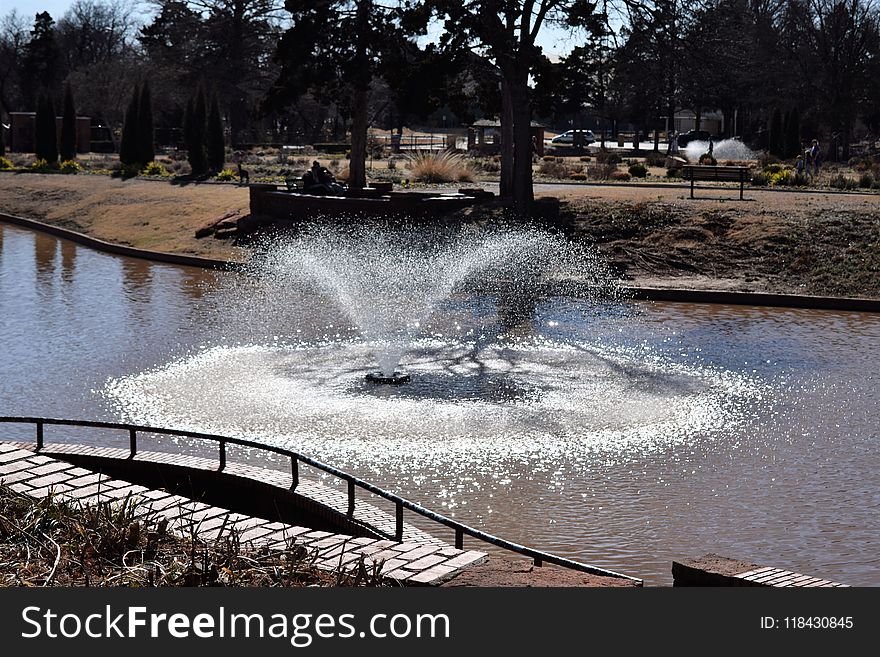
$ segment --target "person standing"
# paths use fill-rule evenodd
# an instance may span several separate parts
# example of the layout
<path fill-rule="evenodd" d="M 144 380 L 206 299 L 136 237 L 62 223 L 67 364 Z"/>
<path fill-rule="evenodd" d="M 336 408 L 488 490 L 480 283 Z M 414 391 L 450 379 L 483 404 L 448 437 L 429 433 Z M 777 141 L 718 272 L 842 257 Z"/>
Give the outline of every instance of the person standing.
<path fill-rule="evenodd" d="M 819 144 L 817 139 L 813 139 L 811 148 L 809 152 L 810 158 L 813 168 L 813 173 L 814 177 L 818 175 L 819 169 L 819 157 L 820 153 Z"/>

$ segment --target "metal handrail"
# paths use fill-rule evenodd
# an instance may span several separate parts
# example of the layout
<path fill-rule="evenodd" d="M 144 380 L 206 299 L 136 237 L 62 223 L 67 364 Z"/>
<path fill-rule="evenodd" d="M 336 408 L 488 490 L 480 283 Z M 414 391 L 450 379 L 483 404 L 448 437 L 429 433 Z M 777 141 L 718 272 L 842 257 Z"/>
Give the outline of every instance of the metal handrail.
<path fill-rule="evenodd" d="M 591 574 L 625 579 L 641 583 L 641 579 L 579 562 L 525 546 L 500 538 L 469 526 L 407 500 L 327 464 L 284 448 L 233 437 L 190 431 L 111 422 L 34 417 L 22 417 L 0 416 L 0 423 L 21 424 L 33 424 L 36 428 L 36 443 L 38 451 L 44 447 L 44 426 L 53 425 L 109 429 L 128 431 L 129 437 L 130 458 L 136 457 L 138 444 L 137 436 L 139 432 L 175 436 L 216 442 L 219 446 L 219 471 L 224 471 L 226 464 L 226 445 L 231 444 L 274 453 L 291 459 L 292 491 L 298 486 L 300 462 L 325 472 L 347 482 L 348 516 L 353 516 L 355 504 L 355 491 L 356 487 L 393 502 L 396 508 L 395 519 L 395 539 L 401 542 L 403 538 L 403 509 L 455 530 L 455 547 L 463 550 L 463 540 L 466 535 L 495 546 L 531 558 L 536 567 L 547 563 Z"/>

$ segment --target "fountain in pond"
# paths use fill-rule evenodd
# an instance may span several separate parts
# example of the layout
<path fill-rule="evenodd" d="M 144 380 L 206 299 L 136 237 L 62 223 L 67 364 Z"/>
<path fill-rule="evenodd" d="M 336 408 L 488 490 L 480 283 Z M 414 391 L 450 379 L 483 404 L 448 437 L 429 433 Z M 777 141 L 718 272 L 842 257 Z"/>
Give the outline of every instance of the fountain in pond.
<path fill-rule="evenodd" d="M 713 143 L 713 155 L 719 164 L 725 161 L 748 161 L 756 158 L 756 154 L 741 141 L 737 139 L 724 139 Z M 682 150 L 689 161 L 694 163 L 698 161 L 701 155 L 708 152 L 709 148 L 709 141 L 692 141 Z"/>
<path fill-rule="evenodd" d="M 502 458 L 525 451 L 575 453 L 610 445 L 657 445 L 723 426 L 731 410 L 752 388 L 738 374 L 660 353 L 640 327 L 639 306 L 620 300 L 620 285 L 593 248 L 541 229 L 427 228 L 423 225 L 413 229 L 361 228 L 318 229 L 262 245 L 243 275 L 226 275 L 204 298 L 217 310 L 196 315 L 205 328 L 200 347 L 172 356 L 154 368 L 109 381 L 105 391 L 117 414 L 132 422 L 267 439 L 342 463 L 365 459 L 422 458 L 442 450 Z"/>
<path fill-rule="evenodd" d="M 567 242 L 563 237 L 536 230 L 452 232 L 440 229 L 385 229 L 374 227 L 322 230 L 265 245 L 260 255 L 249 264 L 255 278 L 276 288 L 276 301 L 283 303 L 292 290 L 311 290 L 333 302 L 346 315 L 372 349 L 379 369 L 365 374 L 368 382 L 399 385 L 410 380 L 410 374 L 399 369 L 401 359 L 421 334 L 425 323 L 443 302 L 456 293 L 468 289 L 492 290 L 503 303 L 536 295 L 545 285 L 567 294 L 590 298 L 613 296 L 618 287 L 593 249 Z M 264 313 L 267 297 L 261 297 L 256 312 Z"/>

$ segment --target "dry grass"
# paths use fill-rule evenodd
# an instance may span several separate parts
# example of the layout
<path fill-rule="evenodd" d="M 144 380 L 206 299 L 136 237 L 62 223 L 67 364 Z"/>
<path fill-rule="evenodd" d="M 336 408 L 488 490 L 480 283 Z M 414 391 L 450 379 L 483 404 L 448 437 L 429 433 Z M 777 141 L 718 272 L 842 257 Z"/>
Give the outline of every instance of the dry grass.
<path fill-rule="evenodd" d="M 448 151 L 437 153 L 419 153 L 408 157 L 407 167 L 410 171 L 411 179 L 418 182 L 431 183 L 462 182 L 473 182 L 475 178 L 473 169 L 465 157 Z"/>
<path fill-rule="evenodd" d="M 174 185 L 166 180 L 125 180 L 98 175 L 65 176 L 61 175 L 0 173 L 0 211 L 42 221 L 84 233 L 100 239 L 145 249 L 217 258 L 236 259 L 240 257 L 234 246 L 219 240 L 198 240 L 193 236 L 196 228 L 236 210 L 243 215 L 249 212 L 248 189 L 232 184 L 200 184 Z"/>
<path fill-rule="evenodd" d="M 384 583 L 379 575 L 381 563 L 367 567 L 362 559 L 354 568 L 329 572 L 315 567 L 317 553 L 291 543 L 285 550 L 247 549 L 240 542 L 238 533 L 233 531 L 220 532 L 221 538 L 210 542 L 202 540 L 194 533 L 184 538 L 169 532 L 167 520 L 146 512 L 131 498 L 111 503 L 76 505 L 60 502 L 52 494 L 37 502 L 0 484 L 0 586 L 132 586 L 136 587 L 177 586 L 278 586 L 291 587 L 314 586 L 379 586 Z"/>
<path fill-rule="evenodd" d="M 539 166 L 538 171 L 541 175 L 553 178 L 563 179 L 567 178 L 576 171 L 566 164 L 562 158 L 557 159 L 555 158 L 547 159 L 546 156 Z"/>

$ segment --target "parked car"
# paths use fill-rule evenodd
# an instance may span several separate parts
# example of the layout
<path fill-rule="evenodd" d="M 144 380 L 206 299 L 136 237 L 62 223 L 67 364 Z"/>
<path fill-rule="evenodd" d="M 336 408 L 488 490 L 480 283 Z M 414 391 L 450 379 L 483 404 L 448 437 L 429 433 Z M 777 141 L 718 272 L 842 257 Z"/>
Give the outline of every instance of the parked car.
<path fill-rule="evenodd" d="M 563 145 L 570 144 L 574 144 L 575 133 L 580 133 L 582 136 L 582 144 L 587 145 L 591 144 L 596 141 L 594 133 L 590 130 L 569 130 L 556 136 L 551 139 L 551 144 L 558 144 Z"/>
<path fill-rule="evenodd" d="M 678 134 L 677 141 L 679 148 L 685 148 L 691 141 L 709 141 L 711 137 L 710 132 L 701 130 L 699 131 L 693 129 L 679 135 Z"/>

